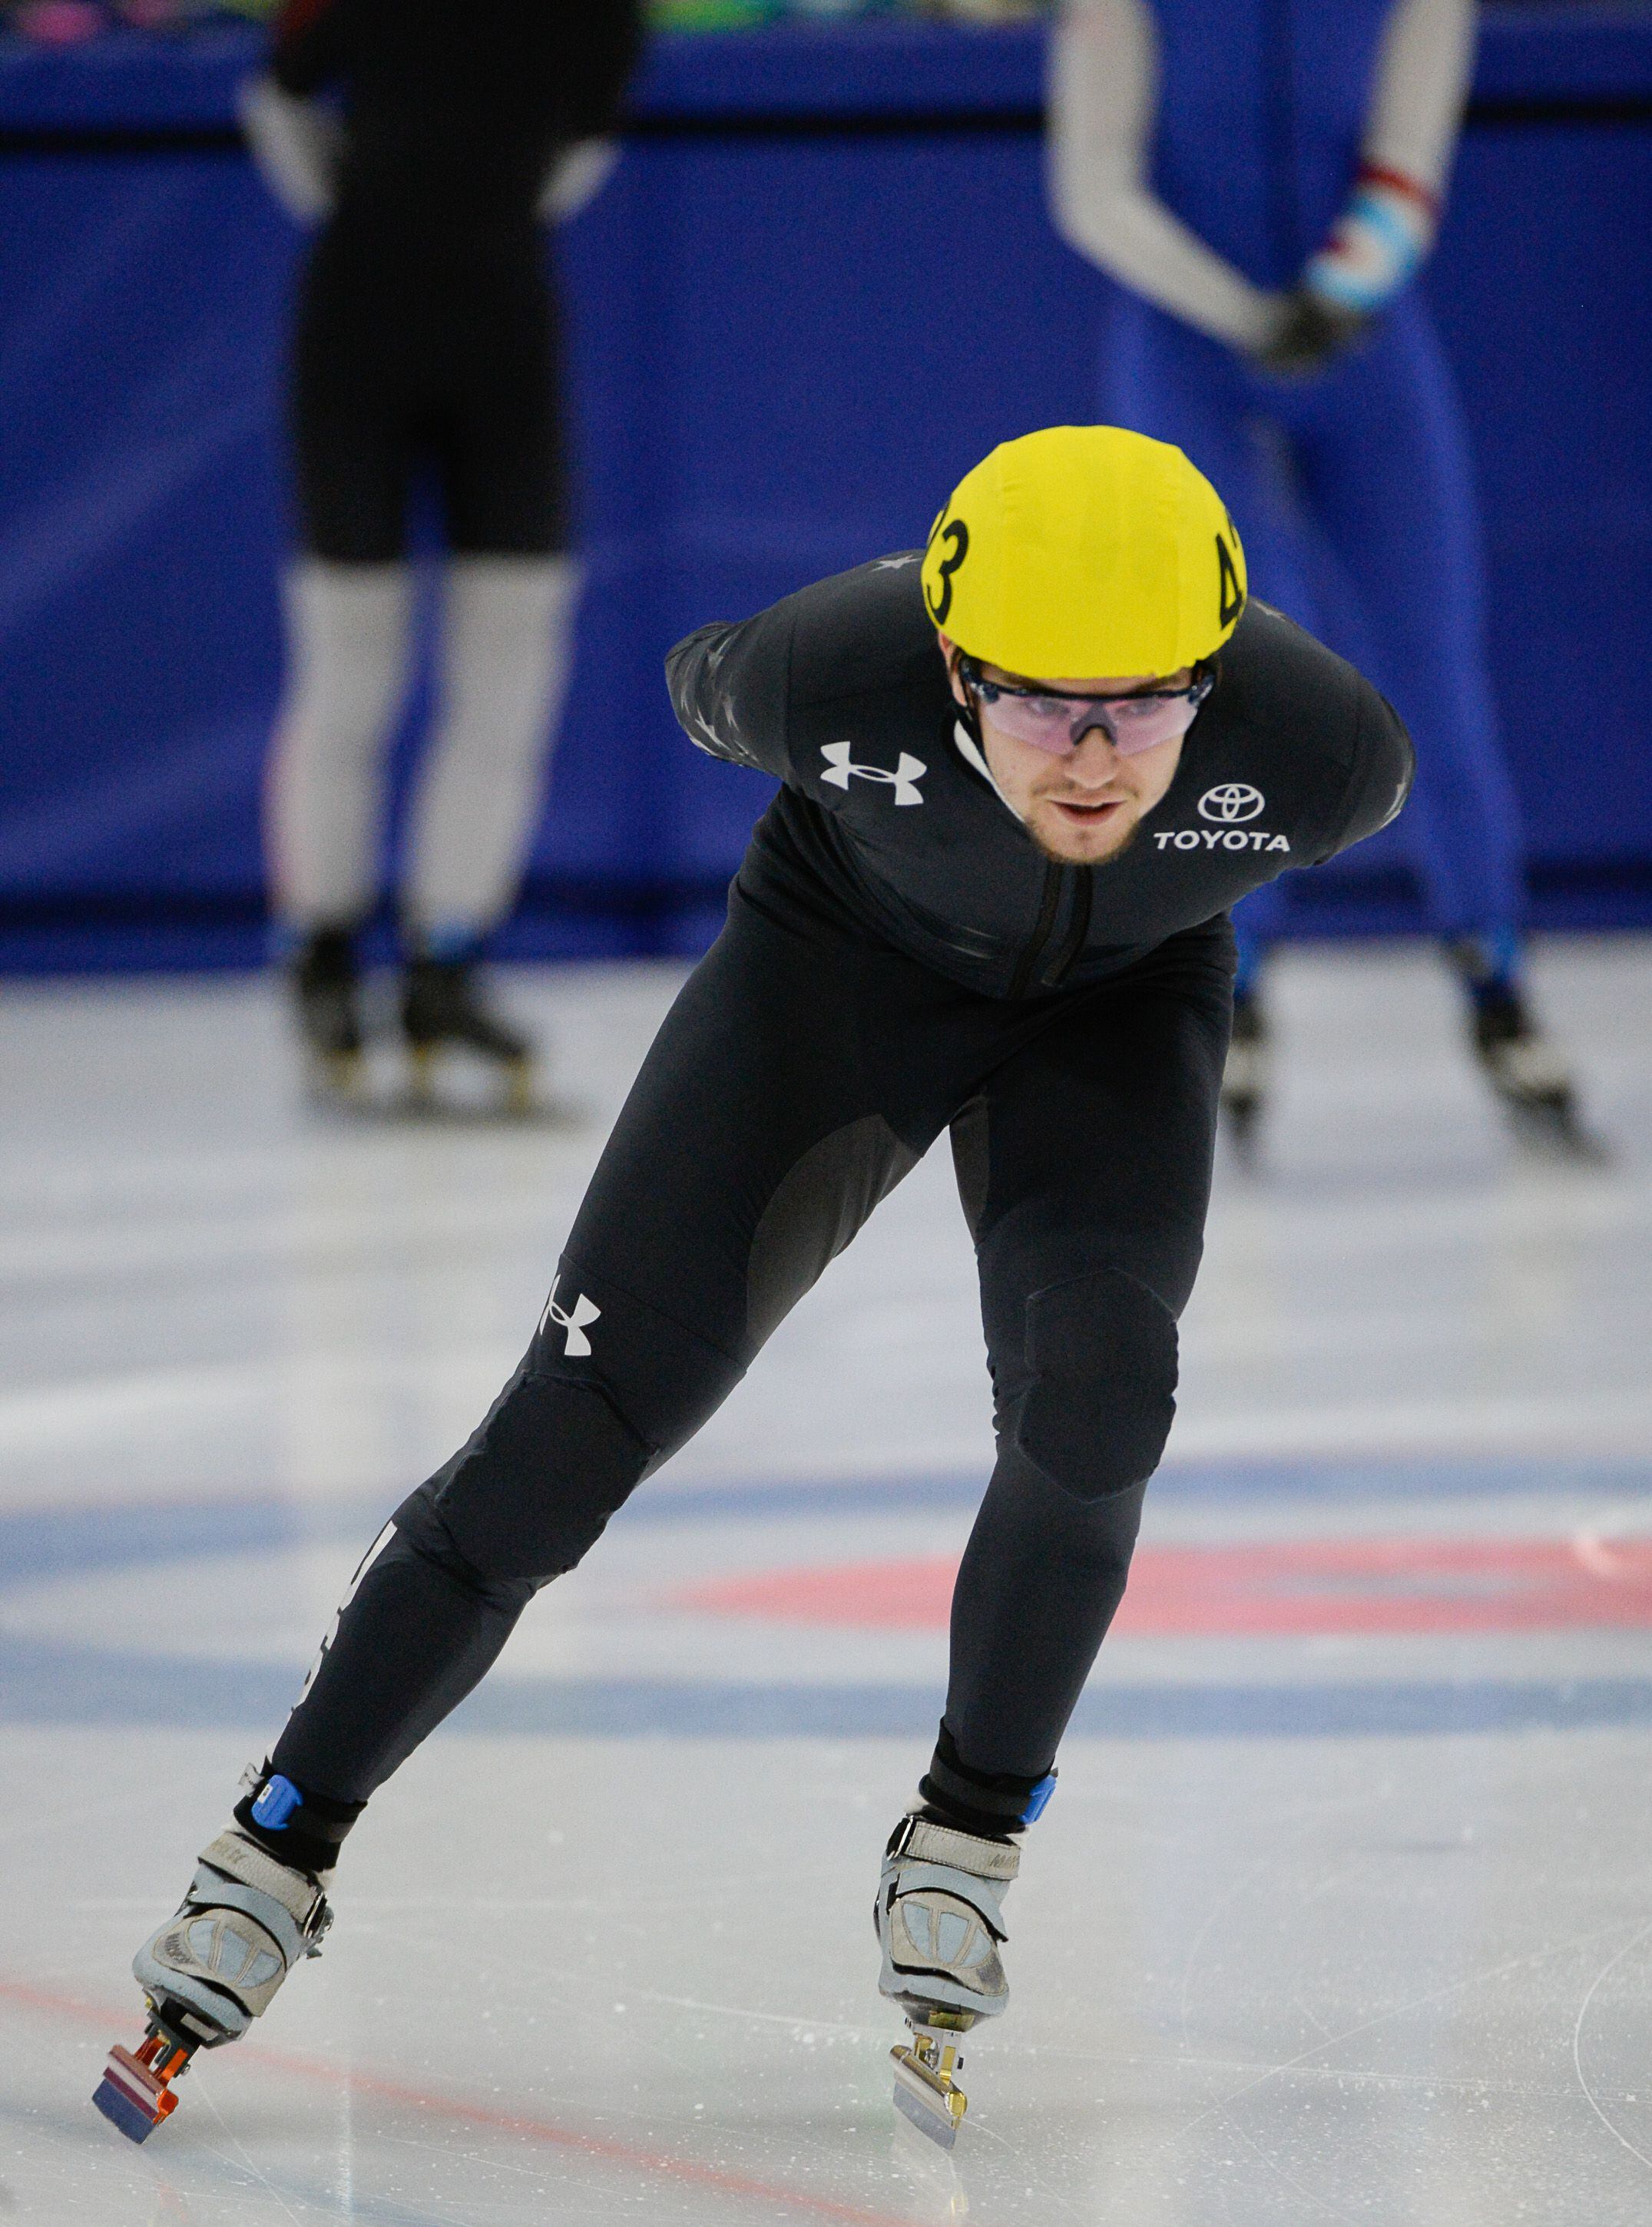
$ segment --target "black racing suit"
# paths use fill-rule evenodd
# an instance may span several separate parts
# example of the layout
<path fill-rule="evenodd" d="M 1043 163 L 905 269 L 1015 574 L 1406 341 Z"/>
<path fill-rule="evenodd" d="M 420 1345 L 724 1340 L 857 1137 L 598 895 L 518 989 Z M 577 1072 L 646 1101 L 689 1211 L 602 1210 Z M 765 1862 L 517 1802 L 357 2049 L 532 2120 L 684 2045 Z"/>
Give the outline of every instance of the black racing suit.
<path fill-rule="evenodd" d="M 387 563 L 405 555 L 409 490 L 417 469 L 430 465 L 440 483 L 449 545 L 460 554 L 551 555 L 566 539 L 564 471 L 557 405 L 552 309 L 536 204 L 559 150 L 610 131 L 640 40 L 637 0 L 592 0 L 576 7 L 538 0 L 290 0 L 277 24 L 271 71 L 277 86 L 299 98 L 337 90 L 348 134 L 335 207 L 305 271 L 296 346 L 293 407 L 302 526 L 310 552 L 332 560 Z"/>
<path fill-rule="evenodd" d="M 273 1756 L 275 1770 L 343 1805 L 361 1802 L 487 1669 L 534 1590 L 580 1560 L 623 1500 L 712 1413 L 781 1318 L 945 1128 L 978 1254 L 998 1453 L 954 1596 L 951 1684 L 928 1789 L 963 1818 L 1012 1819 L 1046 1770 L 1123 1590 L 1145 1486 L 1172 1422 L 1177 1326 L 1200 1259 L 1231 995 L 1230 903 L 1284 868 L 1320 861 L 1391 819 L 1411 781 L 1410 745 L 1391 708 L 1353 669 L 1272 609 L 1253 605 L 1221 654 L 1218 682 L 1186 739 L 1176 779 L 1125 855 L 1094 868 L 1049 865 L 1002 800 L 956 712 L 909 554 L 813 585 L 741 626 L 705 628 L 673 651 L 667 669 L 679 719 L 702 747 L 781 778 L 731 891 L 728 925 L 668 1014 L 601 1158 L 527 1355 L 470 1442 L 395 1514 Z"/>

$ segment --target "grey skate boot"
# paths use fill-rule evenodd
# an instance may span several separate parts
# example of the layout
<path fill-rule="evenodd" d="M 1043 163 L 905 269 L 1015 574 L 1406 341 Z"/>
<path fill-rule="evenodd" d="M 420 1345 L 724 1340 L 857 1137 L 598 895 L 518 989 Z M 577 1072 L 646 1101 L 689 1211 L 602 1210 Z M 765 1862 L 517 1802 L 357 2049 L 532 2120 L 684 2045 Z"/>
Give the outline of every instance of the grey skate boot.
<path fill-rule="evenodd" d="M 176 2106 L 171 2084 L 199 2048 L 214 2048 L 239 2038 L 267 2006 L 299 1959 L 317 1955 L 332 1916 L 321 1883 L 308 1873 L 285 1866 L 233 1824 L 205 1848 L 182 1908 L 138 1949 L 131 1969 L 145 1995 L 150 2020 L 144 2039 L 136 2053 L 115 2047 L 92 2102 L 129 2139 L 142 2142 Z"/>
<path fill-rule="evenodd" d="M 972 1834 L 909 1813 L 896 1830 L 886 1851 L 873 1915 L 883 1957 L 879 1991 L 903 2009 L 914 2037 L 910 2045 L 894 2048 L 896 2107 L 929 2137 L 950 2149 L 967 2103 L 954 2076 L 961 2065 L 957 2040 L 980 2019 L 1002 2014 L 1010 1992 L 998 1951 L 1005 1937 L 1001 1899 L 1018 1871 L 1020 1848 L 1012 1843 Z"/>

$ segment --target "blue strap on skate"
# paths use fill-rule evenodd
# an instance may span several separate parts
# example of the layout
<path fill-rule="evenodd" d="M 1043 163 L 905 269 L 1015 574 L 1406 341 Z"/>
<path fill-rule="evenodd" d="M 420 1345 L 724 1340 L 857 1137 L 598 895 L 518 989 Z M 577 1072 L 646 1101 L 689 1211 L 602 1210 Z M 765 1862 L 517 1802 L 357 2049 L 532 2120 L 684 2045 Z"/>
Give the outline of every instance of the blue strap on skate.
<path fill-rule="evenodd" d="M 294 1814 L 303 1805 L 302 1791 L 290 1780 L 277 1774 L 267 1782 L 250 1813 L 252 1822 L 265 1830 L 278 1831 L 284 1829 Z"/>
<path fill-rule="evenodd" d="M 1058 1774 L 1052 1770 L 1037 1782 L 1031 1790 L 1021 1815 L 1022 1824 L 1031 1824 L 1042 1815 L 1056 1790 Z"/>

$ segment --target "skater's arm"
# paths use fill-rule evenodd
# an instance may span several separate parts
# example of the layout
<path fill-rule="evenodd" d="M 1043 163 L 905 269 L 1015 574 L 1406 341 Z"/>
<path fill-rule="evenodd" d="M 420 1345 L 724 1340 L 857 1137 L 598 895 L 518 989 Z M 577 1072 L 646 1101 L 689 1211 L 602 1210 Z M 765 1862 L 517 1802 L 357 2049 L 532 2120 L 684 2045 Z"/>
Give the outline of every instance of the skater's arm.
<path fill-rule="evenodd" d="M 712 756 L 785 778 L 790 768 L 787 747 L 788 709 L 792 617 L 783 603 L 738 624 L 708 624 L 679 643 L 667 656 L 667 677 L 674 712 L 690 740 Z"/>
<path fill-rule="evenodd" d="M 642 18 L 636 0 L 603 0 L 603 4 L 568 10 L 569 46 L 564 66 L 564 89 L 559 136 L 567 144 L 610 136 L 618 124 L 623 93 L 642 48 Z"/>
<path fill-rule="evenodd" d="M 345 74 L 354 8 L 351 0 L 288 0 L 275 21 L 269 74 L 282 93 L 304 99 L 319 92 Z"/>
<path fill-rule="evenodd" d="M 332 211 L 346 138 L 339 112 L 317 95 L 344 73 L 349 10 L 348 0 L 290 0 L 277 21 L 269 69 L 242 87 L 239 113 L 248 146 L 267 189 L 297 221 L 306 225 L 323 220 Z"/>
<path fill-rule="evenodd" d="M 1159 56 L 1157 30 L 1145 0 L 1068 0 L 1051 44 L 1048 185 L 1052 218 L 1067 242 L 1127 286 L 1216 339 L 1248 350 L 1265 344 L 1279 318 L 1275 300 L 1203 243 L 1151 192 L 1147 174 L 1158 101 Z"/>
<path fill-rule="evenodd" d="M 554 223 L 564 221 L 577 214 L 604 188 L 618 160 L 620 146 L 616 138 L 584 138 L 561 150 L 548 172 L 536 205 L 539 219 Z"/>
<path fill-rule="evenodd" d="M 573 43 L 559 67 L 563 97 L 558 123 L 558 150 L 544 179 L 536 209 L 541 220 L 560 223 L 577 214 L 605 188 L 621 151 L 615 134 L 625 87 L 641 51 L 641 17 L 634 0 L 611 0 L 611 4 L 569 11 L 569 35 Z"/>
<path fill-rule="evenodd" d="M 1396 0 L 1384 32 L 1360 169 L 1349 199 L 1324 246 L 1311 258 L 1303 276 L 1305 287 L 1332 307 L 1362 315 L 1379 309 L 1405 286 L 1432 248 L 1468 92 L 1476 32 L 1474 0 Z"/>
<path fill-rule="evenodd" d="M 1414 756 L 1408 733 L 1390 704 L 1369 683 L 1360 679 L 1355 701 L 1355 731 L 1353 757 L 1343 810 L 1341 829 L 1321 858 L 1331 857 L 1387 826 L 1402 809 L 1411 788 L 1415 769 Z"/>
<path fill-rule="evenodd" d="M 242 129 L 258 170 L 271 196 L 300 224 L 321 223 L 331 213 L 336 196 L 336 181 L 345 147 L 345 130 L 337 113 L 321 101 L 289 94 L 269 76 L 252 80 L 242 87 L 239 106 Z"/>

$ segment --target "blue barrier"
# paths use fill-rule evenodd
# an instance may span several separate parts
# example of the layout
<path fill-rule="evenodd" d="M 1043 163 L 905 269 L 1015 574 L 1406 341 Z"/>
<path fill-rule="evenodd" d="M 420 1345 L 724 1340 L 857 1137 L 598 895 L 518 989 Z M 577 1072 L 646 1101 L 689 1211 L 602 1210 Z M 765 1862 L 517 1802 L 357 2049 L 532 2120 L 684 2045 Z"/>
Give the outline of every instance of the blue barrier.
<path fill-rule="evenodd" d="M 664 649 L 693 623 L 753 609 L 811 576 L 921 539 L 946 488 L 994 440 L 1034 424 L 1088 417 L 1109 286 L 1054 239 L 1041 202 L 1039 33 L 882 21 L 655 42 L 616 183 L 560 239 L 590 587 L 553 798 L 507 950 L 561 953 L 690 948 L 703 941 L 766 783 L 707 762 L 676 736 L 659 675 Z M 61 55 L 0 46 L 0 967 L 248 962 L 262 949 L 257 795 L 280 660 L 275 586 L 284 539 L 278 369 L 298 241 L 264 195 L 232 135 L 233 88 L 258 52 L 246 35 L 224 30 L 169 42 L 119 37 Z M 1469 406 L 1493 571 L 1493 660 L 1528 824 L 1539 921 L 1559 926 L 1652 922 L 1652 764 L 1642 675 L 1652 663 L 1645 520 L 1652 512 L 1652 22 L 1642 11 L 1516 9 L 1491 13 L 1448 223 L 1428 283 Z M 1374 845 L 1299 889 L 1299 923 L 1331 933 L 1406 926 L 1415 916 L 1392 857 Z"/>

